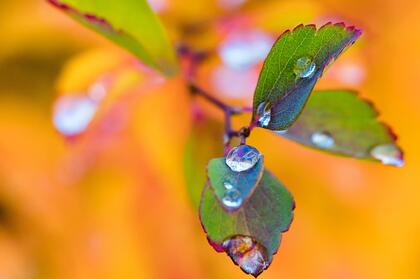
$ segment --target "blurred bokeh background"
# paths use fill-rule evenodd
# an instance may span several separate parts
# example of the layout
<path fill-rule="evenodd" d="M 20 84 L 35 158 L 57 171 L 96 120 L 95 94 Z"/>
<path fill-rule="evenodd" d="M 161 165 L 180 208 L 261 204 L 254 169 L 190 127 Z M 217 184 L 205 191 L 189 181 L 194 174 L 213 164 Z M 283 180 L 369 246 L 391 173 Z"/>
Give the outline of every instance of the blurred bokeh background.
<path fill-rule="evenodd" d="M 181 79 L 164 80 L 151 74 L 128 54 L 40 0 L 0 0 L 0 200 L 0 278 L 244 278 L 248 277 L 225 255 L 216 253 L 207 242 L 198 220 L 197 205 L 206 160 L 222 153 L 221 115 L 207 104 L 190 98 Z M 341 57 L 327 73 L 316 88 L 348 88 L 357 90 L 376 104 L 382 119 L 393 127 L 405 152 L 406 163 L 402 169 L 320 153 L 257 128 L 249 141 L 265 154 L 266 166 L 280 178 L 293 194 L 297 204 L 294 221 L 270 267 L 260 278 L 420 278 L 420 81 L 420 26 L 418 22 L 420 2 L 413 0 L 353 0 L 349 1 L 327 0 L 248 0 L 154 0 L 150 3 L 166 25 L 174 42 L 183 41 L 200 50 L 210 51 L 210 56 L 198 70 L 198 81 L 209 91 L 231 103 L 249 105 L 261 62 L 276 36 L 301 23 L 323 24 L 328 21 L 342 21 L 364 29 L 361 39 Z M 234 120 L 238 128 L 249 120 L 249 114 Z"/>

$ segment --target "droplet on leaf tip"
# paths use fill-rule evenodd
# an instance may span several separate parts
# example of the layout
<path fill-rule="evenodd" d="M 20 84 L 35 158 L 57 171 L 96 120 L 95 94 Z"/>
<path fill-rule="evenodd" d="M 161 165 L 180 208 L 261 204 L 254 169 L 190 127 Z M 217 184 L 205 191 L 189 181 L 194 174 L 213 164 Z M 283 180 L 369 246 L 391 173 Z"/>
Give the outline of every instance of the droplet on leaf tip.
<path fill-rule="evenodd" d="M 240 145 L 230 150 L 231 151 L 227 155 L 225 161 L 231 170 L 236 172 L 240 172 L 248 170 L 255 166 L 255 165 L 260 159 L 261 155 L 257 149 L 251 146 L 247 145 Z"/>
<path fill-rule="evenodd" d="M 258 118 L 258 122 L 261 127 L 267 127 L 269 124 L 271 120 L 271 103 L 267 102 L 263 102 L 258 106 L 257 110 Z"/>
<path fill-rule="evenodd" d="M 375 147 L 371 149 L 370 153 L 372 157 L 376 159 L 381 161 L 383 164 L 401 167 L 404 165 L 403 153 L 402 152 L 395 144 L 391 143 L 386 143 L 388 144 L 383 144 L 376 146 Z"/>
<path fill-rule="evenodd" d="M 320 148 L 325 149 L 331 148 L 334 144 L 334 138 L 327 132 L 316 132 L 311 135 L 311 142 L 316 146 Z"/>
<path fill-rule="evenodd" d="M 293 71 L 296 75 L 297 77 L 302 78 L 309 78 L 313 76 L 315 72 L 316 68 L 316 65 L 310 58 L 306 57 L 302 57 L 298 59 L 297 58 Z"/>
<path fill-rule="evenodd" d="M 266 249 L 256 241 L 248 236 L 244 236 L 238 235 L 228 239 L 223 242 L 222 246 L 226 252 L 231 258 L 245 273 L 250 274 L 256 277 L 263 271 L 267 268 L 270 263 L 268 257 Z"/>

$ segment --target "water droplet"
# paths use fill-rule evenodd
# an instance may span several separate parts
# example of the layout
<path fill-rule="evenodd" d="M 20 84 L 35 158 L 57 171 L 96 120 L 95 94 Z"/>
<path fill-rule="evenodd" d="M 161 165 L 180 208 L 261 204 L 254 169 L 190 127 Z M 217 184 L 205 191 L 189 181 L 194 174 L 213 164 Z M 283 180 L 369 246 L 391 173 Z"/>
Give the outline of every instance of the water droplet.
<path fill-rule="evenodd" d="M 228 191 L 227 189 L 222 199 L 222 201 L 223 205 L 229 209 L 235 209 L 239 208 L 242 204 L 243 199 L 242 198 L 240 192 L 236 189 L 229 189 Z"/>
<path fill-rule="evenodd" d="M 240 266 L 242 270 L 249 274 L 256 276 L 260 274 L 263 270 L 267 268 L 270 263 L 267 254 L 266 249 L 256 241 L 250 237 L 246 236 L 242 236 L 238 235 L 231 238 L 223 242 L 222 246 L 226 252 L 232 259 L 236 264 Z"/>
<path fill-rule="evenodd" d="M 287 130 L 283 130 L 275 131 L 275 133 L 279 135 L 283 135 L 287 134 L 288 130 L 286 129 Z"/>
<path fill-rule="evenodd" d="M 78 134 L 84 131 L 87 127 L 91 121 L 97 109 L 97 103 L 90 98 L 85 96 L 79 95 L 63 96 L 58 98 L 54 105 L 53 119 L 53 123 L 57 130 L 66 136 L 73 136 Z"/>
<path fill-rule="evenodd" d="M 259 160 L 261 155 L 257 149 L 251 146 L 247 145 L 239 145 L 231 150 L 226 157 L 226 163 L 232 171 L 239 172 L 245 171 L 251 169 Z"/>
<path fill-rule="evenodd" d="M 266 102 L 262 102 L 258 107 L 257 110 L 258 118 L 258 122 L 261 127 L 267 127 L 269 124 L 271 120 L 271 104 L 270 102 L 264 103 Z"/>
<path fill-rule="evenodd" d="M 265 58 L 270 50 L 274 41 L 271 36 L 258 30 L 236 30 L 230 33 L 219 47 L 219 54 L 224 64 L 233 69 L 238 70 L 245 70 L 250 68 Z"/>
<path fill-rule="evenodd" d="M 334 140 L 332 136 L 327 132 L 316 132 L 311 135 L 311 142 L 315 145 L 320 148 L 327 149 L 333 146 L 334 144 Z"/>
<path fill-rule="evenodd" d="M 371 149 L 370 153 L 372 157 L 376 159 L 381 161 L 383 164 L 396 166 L 400 167 L 404 165 L 404 161 L 402 152 L 395 144 L 390 143 L 386 144 L 379 145 Z"/>
<path fill-rule="evenodd" d="M 263 257 L 266 255 L 264 255 L 262 250 L 257 248 L 259 246 L 257 246 L 243 256 L 239 263 L 241 269 L 245 271 L 246 273 L 251 274 L 255 276 L 261 273 L 268 265 L 267 260 Z"/>
<path fill-rule="evenodd" d="M 307 57 L 302 57 L 297 60 L 293 70 L 297 77 L 298 76 L 300 78 L 309 78 L 313 76 L 315 72 L 316 68 L 316 64 L 309 58 Z"/>
<path fill-rule="evenodd" d="M 231 182 L 227 181 L 225 181 L 224 184 L 225 189 L 229 190 L 233 189 L 233 186 Z"/>

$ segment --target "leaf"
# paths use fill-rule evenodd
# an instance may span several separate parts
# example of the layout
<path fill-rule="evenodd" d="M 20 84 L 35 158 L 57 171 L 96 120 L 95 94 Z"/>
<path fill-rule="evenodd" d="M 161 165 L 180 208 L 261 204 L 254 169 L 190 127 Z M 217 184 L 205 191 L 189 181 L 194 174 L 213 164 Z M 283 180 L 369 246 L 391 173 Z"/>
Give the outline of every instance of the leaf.
<path fill-rule="evenodd" d="M 354 43 L 360 35 L 361 31 L 352 27 L 345 27 L 343 23 L 332 24 L 328 23 L 317 30 L 314 25 L 299 25 L 292 32 L 287 31 L 281 35 L 274 45 L 267 57 L 261 71 L 254 96 L 253 109 L 253 122 L 258 121 L 258 126 L 273 130 L 283 130 L 289 127 L 297 118 L 304 106 L 316 82 L 321 76 L 326 66 L 334 60 L 345 48 Z"/>
<path fill-rule="evenodd" d="M 100 1 L 86 0 L 47 0 L 53 5 L 84 25 L 90 28 L 130 51 L 146 64 L 162 72 L 167 75 L 174 75 L 177 71 L 177 63 L 175 54 L 163 27 L 157 17 L 152 11 L 148 5 L 146 0 L 126 0 L 122 2 L 107 0 Z"/>
<path fill-rule="evenodd" d="M 395 146 L 398 150 L 395 155 L 395 159 L 387 162 L 391 164 L 402 165 L 402 151 L 395 145 L 396 137 L 388 125 L 378 121 L 378 113 L 371 103 L 358 97 L 356 93 L 352 91 L 340 90 L 325 90 L 323 91 L 315 91 L 310 97 L 306 106 L 298 120 L 283 135 L 285 137 L 305 145 L 333 153 L 348 156 L 367 159 L 382 160 L 379 158 L 375 158 L 375 147 L 381 146 L 386 147 Z"/>
<path fill-rule="evenodd" d="M 194 115 L 193 125 L 184 150 L 184 173 L 189 196 L 195 208 L 198 209 L 203 186 L 206 181 L 206 175 L 205 170 L 208 162 L 208 158 L 211 158 L 223 155 L 223 123 L 200 112 Z"/>
<path fill-rule="evenodd" d="M 207 234 L 209 241 L 218 252 L 225 251 L 232 259 L 237 264 L 247 273 L 252 273 L 255 277 L 270 265 L 273 256 L 278 249 L 281 239 L 281 233 L 287 231 L 292 221 L 293 217 L 294 202 L 292 197 L 288 190 L 269 171 L 265 171 L 259 183 L 251 197 L 243 205 L 239 210 L 232 212 L 225 211 L 216 197 L 214 186 L 208 181 L 203 191 L 200 206 L 200 217 L 203 227 Z M 260 254 L 258 258 L 263 260 L 256 264 L 254 260 L 256 251 Z M 240 251 L 237 251 L 237 245 L 232 245 L 238 242 L 242 242 Z"/>
<path fill-rule="evenodd" d="M 256 187 L 255 187 L 260 180 L 264 170 L 263 163 L 263 156 L 261 155 L 256 165 L 248 170 L 239 172 L 232 171 L 227 165 L 225 161 L 225 157 L 210 160 L 208 164 L 207 171 L 209 181 L 213 188 L 215 194 L 221 203 L 226 193 L 226 184 L 231 185 L 227 187 L 235 187 L 240 194 L 240 199 L 245 202 L 252 194 Z M 236 208 L 227 208 L 229 210 Z"/>

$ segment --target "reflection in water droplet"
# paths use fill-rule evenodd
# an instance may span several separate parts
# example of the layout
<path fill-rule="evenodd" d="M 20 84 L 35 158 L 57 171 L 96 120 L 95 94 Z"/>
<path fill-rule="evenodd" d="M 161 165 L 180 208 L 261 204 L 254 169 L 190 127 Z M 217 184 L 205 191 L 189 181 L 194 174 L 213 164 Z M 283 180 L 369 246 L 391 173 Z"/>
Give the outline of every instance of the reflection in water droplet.
<path fill-rule="evenodd" d="M 315 145 L 320 148 L 326 149 L 331 148 L 334 144 L 334 140 L 332 136 L 327 132 L 316 132 L 311 135 L 311 142 Z"/>
<path fill-rule="evenodd" d="M 302 57 L 298 59 L 297 60 L 293 70 L 297 77 L 298 76 L 300 78 L 309 78 L 313 76 L 315 72 L 316 68 L 316 65 L 310 58 L 306 57 Z"/>
<path fill-rule="evenodd" d="M 232 183 L 228 182 L 230 181 L 225 181 L 224 184 L 225 189 L 229 190 L 232 189 L 233 189 L 233 187 Z"/>
<path fill-rule="evenodd" d="M 242 236 L 238 235 L 231 238 L 223 242 L 222 246 L 226 252 L 232 259 L 235 263 L 239 265 L 246 273 L 251 274 L 255 276 L 259 275 L 263 270 L 267 268 L 270 263 L 268 257 L 266 250 L 264 247 L 250 237 L 246 236 Z"/>
<path fill-rule="evenodd" d="M 258 122 L 261 127 L 267 127 L 269 124 L 271 120 L 271 103 L 267 102 L 268 103 L 263 102 L 258 106 L 257 110 L 258 118 Z"/>
<path fill-rule="evenodd" d="M 79 95 L 77 96 L 74 95 L 70 96 L 62 96 L 57 99 L 54 105 L 53 119 L 53 123 L 55 127 L 58 131 L 66 136 L 73 136 L 78 134 L 84 131 L 87 127 L 91 121 L 97 109 L 97 103 L 88 97 Z"/>
<path fill-rule="evenodd" d="M 231 190 L 226 190 L 226 191 L 222 199 L 222 201 L 223 205 L 229 209 L 235 209 L 239 208 L 242 204 L 243 199 L 242 198 L 240 192 L 236 189 L 229 189 Z"/>
<path fill-rule="evenodd" d="M 226 163 L 232 171 L 239 172 L 245 171 L 251 169 L 258 161 L 261 155 L 257 149 L 251 146 L 247 145 L 239 145 L 231 150 L 226 157 Z"/>
<path fill-rule="evenodd" d="M 258 30 L 244 30 L 230 33 L 220 46 L 219 49 L 219 54 L 224 64 L 231 68 L 238 70 L 246 70 L 263 60 L 267 55 L 271 48 L 274 41 L 272 37 L 265 33 Z"/>
<path fill-rule="evenodd" d="M 383 164 L 396 166 L 401 167 L 404 165 L 404 161 L 402 152 L 395 144 L 390 143 L 386 144 L 379 145 L 371 149 L 370 153 L 372 157 L 376 159 L 381 161 Z"/>

